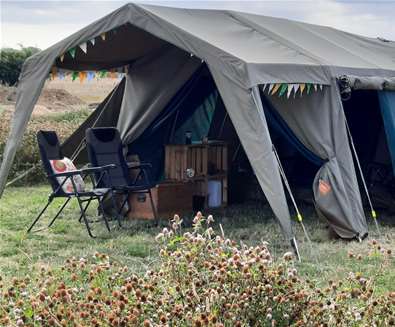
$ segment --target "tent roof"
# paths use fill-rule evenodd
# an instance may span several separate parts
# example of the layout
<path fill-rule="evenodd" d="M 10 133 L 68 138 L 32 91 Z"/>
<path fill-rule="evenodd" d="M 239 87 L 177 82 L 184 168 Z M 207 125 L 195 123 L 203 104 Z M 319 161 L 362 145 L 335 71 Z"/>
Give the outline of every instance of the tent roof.
<path fill-rule="evenodd" d="M 355 35 L 332 28 L 283 19 L 225 10 L 186 9 L 130 3 L 122 7 L 35 56 L 37 58 L 56 53 L 63 52 L 82 41 L 90 41 L 85 37 L 98 36 L 105 31 L 117 28 L 117 34 L 109 35 L 106 42 L 96 42 L 94 47 L 88 42 L 88 52 L 86 55 L 77 47 L 76 59 L 66 55 L 64 62 L 56 61 L 58 67 L 77 70 L 106 69 L 130 63 L 154 51 L 158 51 L 166 44 L 170 43 L 207 61 L 209 65 L 225 64 L 231 75 L 233 69 L 244 85 L 247 81 L 249 86 L 269 82 L 313 82 L 328 84 L 331 77 L 346 74 L 365 76 L 380 76 L 384 77 L 395 76 L 395 42 Z"/>
<path fill-rule="evenodd" d="M 317 65 L 329 65 L 343 67 L 366 68 L 381 68 L 395 71 L 395 42 L 385 42 L 377 38 L 369 38 L 349 33 L 328 27 L 310 24 L 284 19 L 233 11 L 215 10 L 187 9 L 154 6 L 150 5 L 139 5 L 154 15 L 163 19 L 191 34 L 248 63 L 269 64 L 294 64 Z"/>

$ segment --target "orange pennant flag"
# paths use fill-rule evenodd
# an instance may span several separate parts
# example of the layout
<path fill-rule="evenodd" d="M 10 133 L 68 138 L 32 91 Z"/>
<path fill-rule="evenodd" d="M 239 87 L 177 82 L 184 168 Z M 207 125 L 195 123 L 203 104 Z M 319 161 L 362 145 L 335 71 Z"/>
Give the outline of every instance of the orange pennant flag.
<path fill-rule="evenodd" d="M 80 74 L 79 75 L 80 83 L 83 83 L 85 80 L 87 76 L 87 73 L 83 71 L 78 73 Z"/>

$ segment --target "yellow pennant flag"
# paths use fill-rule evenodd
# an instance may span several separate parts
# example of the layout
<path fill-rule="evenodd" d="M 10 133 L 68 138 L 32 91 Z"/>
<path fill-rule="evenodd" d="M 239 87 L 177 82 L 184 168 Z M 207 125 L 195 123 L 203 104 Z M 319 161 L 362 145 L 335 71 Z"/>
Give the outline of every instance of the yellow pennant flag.
<path fill-rule="evenodd" d="M 281 83 L 277 83 L 277 85 L 276 83 L 271 93 L 271 95 L 273 95 L 277 92 L 281 85 Z"/>
<path fill-rule="evenodd" d="M 54 65 L 51 69 L 50 78 L 51 80 L 55 79 L 55 78 L 57 75 L 57 67 L 55 66 Z"/>
<path fill-rule="evenodd" d="M 80 83 L 83 83 L 85 80 L 87 76 L 87 73 L 83 71 L 82 71 L 78 73 L 80 74 L 79 75 Z"/>

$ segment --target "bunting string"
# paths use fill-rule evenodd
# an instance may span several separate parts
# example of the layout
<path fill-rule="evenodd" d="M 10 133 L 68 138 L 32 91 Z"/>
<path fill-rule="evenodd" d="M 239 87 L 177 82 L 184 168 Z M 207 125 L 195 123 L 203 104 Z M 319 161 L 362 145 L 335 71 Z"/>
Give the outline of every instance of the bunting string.
<path fill-rule="evenodd" d="M 128 66 L 119 67 L 115 69 L 108 70 L 92 71 L 75 71 L 60 69 L 55 66 L 53 66 L 49 75 L 49 80 L 53 80 L 56 78 L 63 80 L 68 77 L 73 81 L 79 80 L 83 84 L 85 81 L 90 82 L 94 80 L 98 80 L 104 78 L 121 79 L 127 74 L 129 70 Z"/>
<path fill-rule="evenodd" d="M 324 86 L 323 84 L 311 83 L 266 83 L 268 84 L 263 84 L 261 88 L 263 93 L 266 93 L 272 96 L 276 95 L 277 93 L 278 97 L 286 96 L 288 99 L 293 93 L 293 97 L 300 96 L 301 98 L 304 94 L 308 95 L 314 91 L 315 92 L 322 91 Z"/>

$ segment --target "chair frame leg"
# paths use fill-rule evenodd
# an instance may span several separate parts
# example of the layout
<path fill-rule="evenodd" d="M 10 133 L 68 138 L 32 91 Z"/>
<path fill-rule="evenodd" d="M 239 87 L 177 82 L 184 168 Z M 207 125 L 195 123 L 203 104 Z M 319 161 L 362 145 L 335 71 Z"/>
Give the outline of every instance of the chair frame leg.
<path fill-rule="evenodd" d="M 104 212 L 103 201 L 104 197 L 100 198 L 97 198 L 99 206 L 100 206 L 102 212 L 102 216 L 106 227 L 108 231 L 108 232 L 112 232 L 111 231 L 108 220 L 107 219 Z"/>
<path fill-rule="evenodd" d="M 95 237 L 92 233 L 89 223 L 84 210 L 81 200 L 78 195 L 77 197 L 76 195 L 77 202 L 78 200 L 78 206 L 79 204 L 81 214 L 85 224 L 87 230 L 90 237 L 95 238 Z"/>
<path fill-rule="evenodd" d="M 35 225 L 39 220 L 47 209 L 52 202 L 53 201 L 53 197 L 50 196 L 47 203 L 36 218 L 35 219 L 29 228 L 28 227 L 27 233 L 30 233 L 33 228 Z"/>
<path fill-rule="evenodd" d="M 85 206 L 83 210 L 85 214 L 89 206 L 93 199 L 91 197 L 87 202 L 87 203 Z M 81 222 L 83 218 L 83 214 L 81 212 L 81 214 L 78 221 Z"/>
<path fill-rule="evenodd" d="M 69 196 L 65 202 L 64 202 L 62 206 L 54 217 L 51 221 L 48 226 L 48 228 L 50 228 L 58 217 L 69 202 L 71 199 Z"/>

